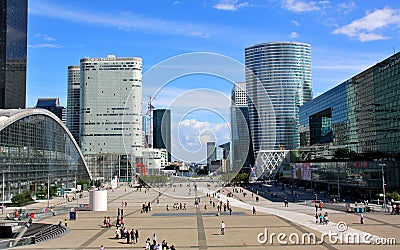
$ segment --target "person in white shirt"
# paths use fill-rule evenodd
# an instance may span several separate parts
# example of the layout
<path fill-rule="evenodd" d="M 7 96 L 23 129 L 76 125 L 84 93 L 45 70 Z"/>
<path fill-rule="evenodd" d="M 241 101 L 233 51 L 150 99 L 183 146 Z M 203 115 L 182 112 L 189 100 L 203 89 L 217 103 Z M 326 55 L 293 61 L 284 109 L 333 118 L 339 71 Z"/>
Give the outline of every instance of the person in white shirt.
<path fill-rule="evenodd" d="M 221 234 L 224 235 L 225 233 L 225 224 L 222 220 L 221 227 Z"/>

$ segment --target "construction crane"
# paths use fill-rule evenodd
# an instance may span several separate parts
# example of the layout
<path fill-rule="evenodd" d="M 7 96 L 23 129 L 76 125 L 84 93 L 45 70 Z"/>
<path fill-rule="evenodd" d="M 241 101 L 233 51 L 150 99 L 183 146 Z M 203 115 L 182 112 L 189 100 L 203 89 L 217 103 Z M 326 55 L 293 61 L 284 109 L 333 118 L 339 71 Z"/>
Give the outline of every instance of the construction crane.
<path fill-rule="evenodd" d="M 150 125 L 149 130 L 149 134 L 147 138 L 146 139 L 146 147 L 152 147 L 153 132 L 152 123 L 152 112 L 155 107 L 152 105 L 152 101 L 154 97 L 150 95 L 148 95 L 149 100 L 148 103 L 146 114 L 146 117 L 148 117 Z"/>

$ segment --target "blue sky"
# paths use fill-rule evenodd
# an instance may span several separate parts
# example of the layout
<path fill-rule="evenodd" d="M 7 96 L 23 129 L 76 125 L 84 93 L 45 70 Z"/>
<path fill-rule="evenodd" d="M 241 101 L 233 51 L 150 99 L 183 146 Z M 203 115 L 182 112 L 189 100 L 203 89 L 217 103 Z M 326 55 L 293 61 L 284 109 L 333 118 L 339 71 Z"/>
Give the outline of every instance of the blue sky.
<path fill-rule="evenodd" d="M 400 1 L 387 0 L 361 1 L 230 0 L 214 0 L 206 1 L 184 0 L 166 1 L 146 0 L 121 0 L 117 1 L 101 0 L 92 1 L 70 0 L 35 0 L 29 2 L 28 41 L 27 107 L 35 106 L 38 97 L 59 97 L 62 105 L 67 106 L 67 65 L 79 65 L 79 60 L 84 57 L 104 57 L 108 54 L 124 57 L 138 56 L 143 58 L 143 73 L 168 58 L 191 52 L 209 52 L 222 54 L 244 64 L 244 48 L 259 43 L 274 41 L 295 41 L 308 43 L 312 45 L 313 92 L 315 96 L 327 90 L 385 58 L 400 50 Z M 177 79 L 169 89 L 174 94 L 197 88 L 214 89 L 228 95 L 231 88 L 227 81 L 217 77 L 209 76 L 197 78 L 191 76 Z M 185 117 L 193 122 L 214 128 L 224 120 L 217 115 L 213 115 L 216 119 L 207 120 L 209 116 L 205 110 Z M 143 103 L 147 102 L 147 95 L 153 95 L 154 89 L 149 88 L 150 84 L 143 82 Z M 244 81 L 244 74 L 240 74 L 232 81 Z M 162 106 L 166 103 L 158 102 L 157 106 Z"/>

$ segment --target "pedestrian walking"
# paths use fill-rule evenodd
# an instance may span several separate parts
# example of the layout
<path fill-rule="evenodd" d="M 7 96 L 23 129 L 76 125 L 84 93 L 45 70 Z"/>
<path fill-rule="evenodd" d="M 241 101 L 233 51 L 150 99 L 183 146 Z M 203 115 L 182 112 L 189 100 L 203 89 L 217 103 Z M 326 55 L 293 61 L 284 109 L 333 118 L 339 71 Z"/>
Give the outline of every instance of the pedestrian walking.
<path fill-rule="evenodd" d="M 127 240 L 127 244 L 130 244 L 130 233 L 127 231 L 125 236 Z"/>
<path fill-rule="evenodd" d="M 100 250 L 105 250 L 104 246 L 102 245 L 101 244 Z"/>
<path fill-rule="evenodd" d="M 256 215 L 256 210 L 254 206 L 253 207 L 253 215 Z"/>
<path fill-rule="evenodd" d="M 362 213 L 360 213 L 360 223 L 363 224 L 364 224 L 364 217 Z"/>
<path fill-rule="evenodd" d="M 155 233 L 154 232 L 152 240 L 155 241 L 157 241 L 157 238 Z"/>
<path fill-rule="evenodd" d="M 221 235 L 224 235 L 225 233 L 225 224 L 222 220 L 221 225 Z"/>
<path fill-rule="evenodd" d="M 135 244 L 136 243 L 135 236 L 135 232 L 133 228 L 130 232 L 131 241 L 131 245 L 132 243 Z"/>
<path fill-rule="evenodd" d="M 137 229 L 135 231 L 135 239 L 136 243 L 138 243 L 139 235 L 139 233 Z"/>

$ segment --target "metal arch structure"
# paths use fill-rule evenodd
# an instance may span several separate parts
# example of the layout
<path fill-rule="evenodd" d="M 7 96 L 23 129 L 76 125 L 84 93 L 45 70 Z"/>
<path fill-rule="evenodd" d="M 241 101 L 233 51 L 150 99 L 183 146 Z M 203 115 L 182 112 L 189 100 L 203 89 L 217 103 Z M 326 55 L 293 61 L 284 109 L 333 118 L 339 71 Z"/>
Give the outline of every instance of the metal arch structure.
<path fill-rule="evenodd" d="M 89 176 L 90 180 L 92 180 L 92 176 L 90 172 L 84 157 L 77 143 L 69 130 L 66 126 L 56 115 L 49 111 L 44 109 L 38 109 L 10 109 L 0 110 L 0 131 L 7 127 L 24 118 L 35 115 L 41 115 L 49 117 L 60 125 L 66 133 L 73 143 L 73 144 L 80 156 L 84 165 Z"/>
<path fill-rule="evenodd" d="M 255 174 L 256 172 L 257 179 L 262 179 L 267 178 L 269 177 L 274 178 L 275 176 L 279 171 L 281 167 L 284 163 L 289 163 L 290 159 L 290 150 L 262 150 L 257 153 L 257 158 L 255 163 L 256 167 Z"/>

